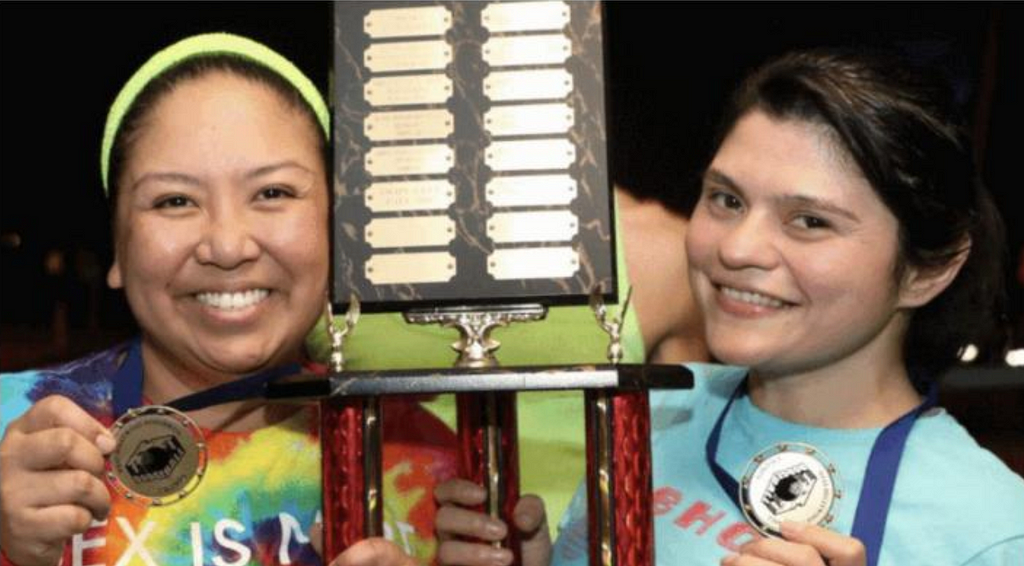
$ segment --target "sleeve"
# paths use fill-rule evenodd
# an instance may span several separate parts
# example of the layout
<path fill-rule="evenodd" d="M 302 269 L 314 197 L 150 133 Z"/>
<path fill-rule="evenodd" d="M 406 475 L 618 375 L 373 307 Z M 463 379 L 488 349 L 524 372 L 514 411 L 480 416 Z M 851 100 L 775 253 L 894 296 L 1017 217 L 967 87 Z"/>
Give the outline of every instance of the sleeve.
<path fill-rule="evenodd" d="M 578 487 L 567 510 L 560 520 L 558 527 L 558 535 L 555 542 L 552 554 L 552 565 L 563 566 L 585 566 L 588 562 L 588 530 L 586 484 L 584 480 Z"/>
<path fill-rule="evenodd" d="M 23 415 L 31 406 L 32 402 L 28 395 L 38 379 L 38 373 L 34 371 L 16 373 L 0 374 L 0 439 L 3 436 L 11 422 Z"/>
<path fill-rule="evenodd" d="M 1024 564 L 1024 534 L 1022 534 L 996 543 L 984 549 L 970 559 L 963 563 L 963 566 L 1019 566 Z"/>

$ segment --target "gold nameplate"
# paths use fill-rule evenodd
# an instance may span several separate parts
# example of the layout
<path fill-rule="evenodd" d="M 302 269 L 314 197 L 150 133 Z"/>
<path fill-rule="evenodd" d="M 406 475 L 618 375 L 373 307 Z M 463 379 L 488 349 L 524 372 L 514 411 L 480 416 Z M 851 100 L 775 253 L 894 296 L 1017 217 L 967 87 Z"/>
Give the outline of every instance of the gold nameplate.
<path fill-rule="evenodd" d="M 445 40 L 426 41 L 374 43 L 364 52 L 364 62 L 366 67 L 374 73 L 381 73 L 399 71 L 444 69 L 452 60 L 452 48 Z"/>
<path fill-rule="evenodd" d="M 375 218 L 368 223 L 365 228 L 365 241 L 375 249 L 394 248 L 445 246 L 455 237 L 455 225 L 453 220 L 445 215 L 432 216 L 401 217 L 391 218 Z"/>
<path fill-rule="evenodd" d="M 519 248 L 495 250 L 488 258 L 488 272 L 495 280 L 526 279 L 558 279 L 572 277 L 578 271 L 579 265 L 578 253 L 572 247 L 544 247 L 542 248 Z"/>
<path fill-rule="evenodd" d="M 563 134 L 571 128 L 574 122 L 574 111 L 567 103 L 555 103 L 553 104 L 543 104 L 504 106 L 493 107 L 485 113 L 484 119 L 485 129 L 493 136 L 505 136 L 539 134 Z"/>
<path fill-rule="evenodd" d="M 571 55 L 571 40 L 563 34 L 513 36 L 505 37 L 492 37 L 483 44 L 483 60 L 493 67 L 502 67 L 507 66 L 561 64 Z"/>
<path fill-rule="evenodd" d="M 553 99 L 565 98 L 573 89 L 573 76 L 564 69 L 551 69 L 549 70 L 538 70 L 495 72 L 484 78 L 484 94 L 494 101 Z"/>
<path fill-rule="evenodd" d="M 534 2 L 520 2 L 505 4 L 489 4 L 482 12 L 482 24 L 491 32 L 558 30 L 562 29 L 570 20 L 570 13 L 568 5 L 564 2 L 552 1 L 538 1 Z"/>
<path fill-rule="evenodd" d="M 430 283 L 446 282 L 456 275 L 456 260 L 449 252 L 425 252 L 423 253 L 407 253 L 374 255 L 365 263 L 365 273 L 367 280 L 376 285 L 399 284 Z"/>
<path fill-rule="evenodd" d="M 392 77 L 376 77 L 367 82 L 364 88 L 364 99 L 375 107 L 420 104 L 437 104 L 446 102 L 452 93 L 452 80 L 444 74 L 423 74 L 419 75 Z"/>
<path fill-rule="evenodd" d="M 571 211 L 562 210 L 560 211 L 545 211 L 496 213 L 487 221 L 487 234 L 496 243 L 551 242 L 570 241 L 578 232 L 578 219 Z"/>
<path fill-rule="evenodd" d="M 368 115 L 364 122 L 364 133 L 371 141 L 394 140 L 439 139 L 448 137 L 453 131 L 453 118 L 450 112 L 445 109 L 385 112 L 375 112 Z"/>
<path fill-rule="evenodd" d="M 559 169 L 566 169 L 575 161 L 575 146 L 567 139 L 552 139 L 494 142 L 486 148 L 485 162 L 494 171 L 509 171 Z"/>
<path fill-rule="evenodd" d="M 493 206 L 500 207 L 557 205 L 568 205 L 577 195 L 577 181 L 568 175 L 513 175 L 493 178 L 486 186 L 486 198 Z"/>
<path fill-rule="evenodd" d="M 399 37 L 443 35 L 451 25 L 451 15 L 447 8 L 440 6 L 371 10 L 364 19 L 364 30 L 368 36 L 374 39 Z"/>
<path fill-rule="evenodd" d="M 374 176 L 432 174 L 440 174 L 447 173 L 454 163 L 454 149 L 444 144 L 431 144 L 427 145 L 415 145 L 374 147 L 365 155 L 365 170 Z"/>
<path fill-rule="evenodd" d="M 426 210 L 440 210 L 445 209 L 455 201 L 455 189 L 449 180 L 425 180 L 418 181 L 380 182 L 371 184 L 365 192 L 365 202 L 368 209 L 375 213 Z"/>

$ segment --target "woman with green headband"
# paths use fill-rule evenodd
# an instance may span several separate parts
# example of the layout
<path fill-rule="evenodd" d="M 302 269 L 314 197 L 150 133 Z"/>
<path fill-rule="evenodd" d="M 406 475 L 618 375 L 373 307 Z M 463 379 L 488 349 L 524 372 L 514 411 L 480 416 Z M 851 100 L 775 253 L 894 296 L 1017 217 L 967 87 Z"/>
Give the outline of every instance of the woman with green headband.
<path fill-rule="evenodd" d="M 256 42 L 224 33 L 187 38 L 152 57 L 127 83 L 110 110 L 102 145 L 102 172 L 114 219 L 115 258 L 107 279 L 112 288 L 123 288 L 141 330 L 141 338 L 56 368 L 3 375 L 0 420 L 0 542 L 4 565 L 35 566 L 144 563 L 240 565 L 249 563 L 316 565 L 322 563 L 310 543 L 320 507 L 318 420 L 312 407 L 267 406 L 223 385 L 257 387 L 260 381 L 301 370 L 304 338 L 323 310 L 328 272 L 328 200 L 325 149 L 329 122 L 326 106 L 310 81 L 283 57 Z M 380 539 L 352 547 L 337 563 L 374 559 L 407 561 L 397 547 Z M 177 415 L 154 405 L 169 405 L 187 413 L 193 424 Z"/>

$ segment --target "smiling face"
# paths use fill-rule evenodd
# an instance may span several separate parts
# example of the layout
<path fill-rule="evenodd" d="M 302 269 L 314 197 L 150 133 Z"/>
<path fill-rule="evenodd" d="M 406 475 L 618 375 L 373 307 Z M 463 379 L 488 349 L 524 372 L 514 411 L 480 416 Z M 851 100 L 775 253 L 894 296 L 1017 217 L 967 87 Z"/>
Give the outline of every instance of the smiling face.
<path fill-rule="evenodd" d="M 152 107 L 129 151 L 119 182 L 115 238 L 116 258 L 107 279 L 113 288 L 123 287 L 132 310 L 143 331 L 144 347 L 164 365 L 199 375 L 245 373 L 299 358 L 304 336 L 321 311 L 325 294 L 328 264 L 326 178 L 315 124 L 267 85 L 216 70 L 178 84 Z"/>
<path fill-rule="evenodd" d="M 708 343 L 713 355 L 726 363 L 749 366 L 762 375 L 807 373 L 841 364 L 864 368 L 881 363 L 901 363 L 900 350 L 907 317 L 897 280 L 898 222 L 823 126 L 792 120 L 777 120 L 755 110 L 742 117 L 725 139 L 705 175 L 701 197 L 686 235 L 691 284 L 705 318 Z"/>

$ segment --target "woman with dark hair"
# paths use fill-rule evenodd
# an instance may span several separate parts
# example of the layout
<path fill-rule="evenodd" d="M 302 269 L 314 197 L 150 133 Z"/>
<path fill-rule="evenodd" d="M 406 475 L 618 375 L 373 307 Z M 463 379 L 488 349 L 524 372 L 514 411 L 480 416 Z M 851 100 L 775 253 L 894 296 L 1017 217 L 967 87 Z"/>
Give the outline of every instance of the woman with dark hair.
<path fill-rule="evenodd" d="M 974 169 L 970 146 L 942 85 L 889 58 L 852 52 L 814 51 L 786 55 L 756 70 L 740 87 L 726 116 L 686 237 L 691 285 L 704 319 L 707 344 L 715 358 L 737 367 L 694 365 L 695 390 L 652 394 L 656 554 L 661 564 L 795 565 L 1016 564 L 1024 563 L 1024 481 L 978 445 L 955 420 L 935 405 L 935 380 L 968 344 L 998 346 L 1002 303 L 1002 225 Z M 553 555 L 556 563 L 582 563 L 586 558 L 586 503 L 579 494 L 564 519 Z M 486 540 L 486 521 L 455 520 L 455 509 L 438 513 L 443 536 L 470 535 Z M 487 549 L 451 540 L 442 545 L 441 557 L 450 563 L 483 564 Z M 439 493 L 450 504 L 464 503 L 470 489 L 449 483 Z"/>

